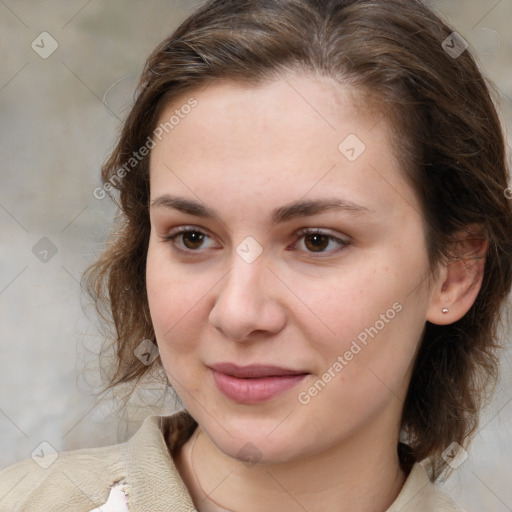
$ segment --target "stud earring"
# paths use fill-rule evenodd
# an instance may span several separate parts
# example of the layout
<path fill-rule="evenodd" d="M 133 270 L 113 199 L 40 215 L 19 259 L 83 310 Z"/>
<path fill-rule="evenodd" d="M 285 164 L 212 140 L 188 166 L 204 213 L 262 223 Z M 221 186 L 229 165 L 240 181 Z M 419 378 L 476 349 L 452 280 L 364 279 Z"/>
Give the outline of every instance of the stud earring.
<path fill-rule="evenodd" d="M 447 314 L 449 312 L 449 308 L 448 307 L 444 307 L 443 309 L 442 307 L 442 312 L 443 314 Z"/>

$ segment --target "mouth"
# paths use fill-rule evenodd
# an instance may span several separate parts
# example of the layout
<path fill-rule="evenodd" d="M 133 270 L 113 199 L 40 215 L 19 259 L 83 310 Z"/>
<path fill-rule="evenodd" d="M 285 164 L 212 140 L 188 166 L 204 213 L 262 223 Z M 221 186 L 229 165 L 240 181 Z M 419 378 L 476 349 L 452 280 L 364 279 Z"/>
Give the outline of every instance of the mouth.
<path fill-rule="evenodd" d="M 226 397 L 240 404 L 254 404 L 268 400 L 289 390 L 301 382 L 310 372 L 302 370 L 297 370 L 269 365 L 255 365 L 240 367 L 231 363 L 221 363 L 209 367 L 218 390 L 222 392 Z"/>
<path fill-rule="evenodd" d="M 256 365 L 240 366 L 227 362 L 225 363 L 218 363 L 209 367 L 213 370 L 223 374 L 239 378 L 240 379 L 249 378 L 278 377 L 294 375 L 303 375 L 309 373 L 305 370 L 297 370 L 271 365 Z"/>

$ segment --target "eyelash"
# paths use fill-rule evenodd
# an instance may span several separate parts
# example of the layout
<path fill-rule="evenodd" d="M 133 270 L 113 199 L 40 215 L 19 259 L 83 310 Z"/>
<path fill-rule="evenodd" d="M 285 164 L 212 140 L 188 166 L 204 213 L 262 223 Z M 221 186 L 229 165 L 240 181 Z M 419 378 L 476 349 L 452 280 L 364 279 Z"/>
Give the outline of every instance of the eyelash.
<path fill-rule="evenodd" d="M 328 251 L 321 251 L 317 252 L 313 251 L 305 251 L 309 254 L 319 257 L 323 255 L 330 255 L 338 252 L 350 245 L 350 242 L 337 237 L 319 228 L 301 228 L 295 233 L 294 237 L 295 239 L 292 245 L 295 246 L 303 237 L 315 235 L 325 236 L 329 242 L 335 242 L 341 245 L 336 249 Z M 170 242 L 175 250 L 184 254 L 191 255 L 195 253 L 199 253 L 200 249 L 195 250 L 191 249 L 185 249 L 179 246 L 176 239 L 186 233 L 198 233 L 211 238 L 205 231 L 194 226 L 188 225 L 190 226 L 180 226 L 168 234 L 162 237 L 162 241 L 166 242 Z"/>

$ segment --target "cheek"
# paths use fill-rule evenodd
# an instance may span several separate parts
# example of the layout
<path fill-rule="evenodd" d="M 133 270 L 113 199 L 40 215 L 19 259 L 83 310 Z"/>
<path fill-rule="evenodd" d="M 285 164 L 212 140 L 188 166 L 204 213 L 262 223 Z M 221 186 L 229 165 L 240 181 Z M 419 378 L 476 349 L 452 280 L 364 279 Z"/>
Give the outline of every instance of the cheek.
<path fill-rule="evenodd" d="M 371 326 L 380 319 L 380 315 L 390 309 L 395 301 L 402 299 L 398 280 L 383 262 L 373 261 L 367 261 L 358 265 L 341 266 L 339 271 L 333 273 L 321 281 L 316 277 L 309 279 L 295 280 L 297 295 L 304 298 L 310 310 L 307 316 L 312 332 L 325 335 L 316 337 L 324 340 L 329 344 L 333 344 L 333 340 L 339 340 L 336 348 L 341 349 L 367 327 Z"/>
<path fill-rule="evenodd" d="M 316 352 L 322 354 L 322 364 L 314 378 L 309 381 L 307 386 L 301 387 L 300 404 L 306 403 L 305 411 L 310 416 L 324 417 L 324 423 L 343 424 L 348 430 L 381 414 L 388 406 L 397 411 L 403 404 L 406 396 L 411 369 L 421 332 L 421 319 L 417 315 L 415 323 L 409 316 L 411 305 L 395 303 L 390 308 L 376 309 L 379 315 L 370 315 L 371 321 L 361 320 L 364 315 L 350 314 L 351 310 L 339 315 L 336 337 L 332 336 L 330 344 L 316 336 Z M 381 320 L 380 313 L 384 315 L 385 320 Z"/>
<path fill-rule="evenodd" d="M 170 257 L 167 250 L 151 240 L 150 241 L 147 258 L 146 271 L 146 285 L 149 307 L 152 321 L 159 346 L 169 339 L 182 339 L 175 335 L 187 318 L 187 314 L 193 311 L 193 305 L 198 303 L 199 292 L 193 284 L 197 281 L 188 278 L 184 273 L 180 273 L 178 266 L 171 264 Z"/>
<path fill-rule="evenodd" d="M 379 258 L 367 261 L 335 276 L 322 286 L 315 285 L 305 287 L 299 292 L 309 299 L 307 303 L 314 315 L 309 312 L 308 321 L 301 320 L 302 329 L 306 331 L 317 352 L 323 354 L 322 361 L 326 368 L 331 368 L 341 355 L 343 370 L 334 371 L 339 381 L 354 379 L 364 386 L 369 385 L 368 378 L 375 383 L 378 379 L 370 373 L 370 368 L 394 390 L 403 381 L 415 353 L 425 322 L 426 303 L 422 297 L 411 292 L 420 280 L 423 268 L 421 258 L 411 258 L 408 263 L 400 262 L 391 254 L 380 253 Z"/>
<path fill-rule="evenodd" d="M 192 265 L 182 265 L 172 261 L 168 248 L 163 245 L 150 240 L 147 258 L 146 275 L 146 286 L 150 313 L 157 341 L 164 365 L 169 369 L 171 364 L 178 371 L 179 360 L 184 364 L 193 364 L 192 358 L 196 358 L 201 338 L 201 331 L 207 321 L 211 305 L 208 295 L 219 279 L 219 275 L 209 272 L 202 272 L 198 266 Z M 180 358 L 189 357 L 186 361 Z"/>
<path fill-rule="evenodd" d="M 198 298 L 202 295 L 193 287 L 194 279 L 190 280 L 178 271 L 178 267 L 170 264 L 168 254 L 158 246 L 154 247 L 150 242 L 147 259 L 146 278 L 146 284 L 150 314 L 163 367 L 172 386 L 181 397 L 189 393 L 200 393 L 200 389 L 196 387 L 201 381 L 196 364 L 197 358 L 196 350 L 199 337 L 198 328 L 199 323 L 194 321 L 199 310 Z"/>

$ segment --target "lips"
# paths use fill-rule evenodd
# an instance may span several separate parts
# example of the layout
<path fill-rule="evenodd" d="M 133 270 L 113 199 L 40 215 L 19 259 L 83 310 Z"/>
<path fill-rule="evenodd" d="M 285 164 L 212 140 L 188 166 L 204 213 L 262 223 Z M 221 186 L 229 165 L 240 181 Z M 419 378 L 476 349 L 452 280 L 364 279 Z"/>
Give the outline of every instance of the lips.
<path fill-rule="evenodd" d="M 284 368 L 271 365 L 256 365 L 240 367 L 231 363 L 220 363 L 210 367 L 213 379 L 218 389 L 228 398 L 237 403 L 246 405 L 255 404 L 268 400 L 293 388 L 307 376 L 308 372 Z"/>
<path fill-rule="evenodd" d="M 223 374 L 239 378 L 252 378 L 288 376 L 291 375 L 301 375 L 310 373 L 304 370 L 297 370 L 289 369 L 272 365 L 259 365 L 239 366 L 232 363 L 224 362 L 226 363 L 219 363 L 211 366 L 212 369 Z"/>

